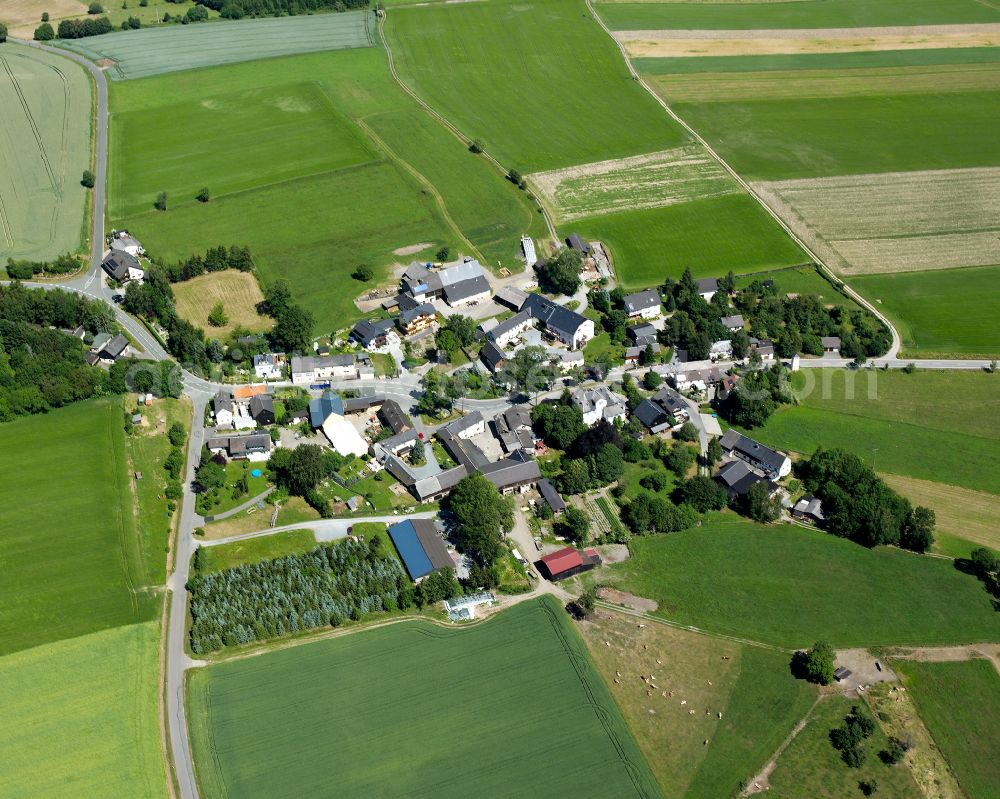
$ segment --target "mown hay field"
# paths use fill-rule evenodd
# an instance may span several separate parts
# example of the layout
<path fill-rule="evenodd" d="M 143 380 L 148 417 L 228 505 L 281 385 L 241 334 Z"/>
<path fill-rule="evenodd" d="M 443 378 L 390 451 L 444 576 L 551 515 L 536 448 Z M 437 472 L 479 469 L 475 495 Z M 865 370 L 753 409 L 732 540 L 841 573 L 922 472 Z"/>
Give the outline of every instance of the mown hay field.
<path fill-rule="evenodd" d="M 122 407 L 119 399 L 111 398 L 79 403 L 41 415 L 17 419 L 0 427 L 0 450 L 19 460 L 17 468 L 8 469 L 3 486 L 4 503 L 0 507 L 0 538 L 5 577 L 0 586 L 0 655 L 58 640 L 153 618 L 159 601 L 144 590 L 142 565 L 126 462 Z"/>
<path fill-rule="evenodd" d="M 97 61 L 108 60 L 113 62 L 107 73 L 114 79 L 140 78 L 166 73 L 309 52 L 365 47 L 373 44 L 372 15 L 364 11 L 281 18 L 231 20 L 218 24 L 153 27 L 75 40 L 60 40 L 59 45 Z"/>
<path fill-rule="evenodd" d="M 886 748 L 888 741 L 886 735 L 876 721 L 875 733 L 866 741 L 866 756 L 860 768 L 853 768 L 844 763 L 839 752 L 830 744 L 830 731 L 841 725 L 853 706 L 858 706 L 870 717 L 874 718 L 863 699 L 851 700 L 844 696 L 836 695 L 823 698 L 811 713 L 805 726 L 778 759 L 774 770 L 769 777 L 768 796 L 783 799 L 798 799 L 805 796 L 828 799 L 835 797 L 851 797 L 857 795 L 859 781 L 877 782 L 879 792 L 897 799 L 922 799 L 923 795 L 908 767 L 904 765 L 887 765 L 879 759 L 878 753 Z"/>
<path fill-rule="evenodd" d="M 957 571 L 951 562 L 886 548 L 871 550 L 827 533 L 783 525 L 764 527 L 727 513 L 706 520 L 701 527 L 669 535 L 633 539 L 631 560 L 611 567 L 606 579 L 614 586 L 660 603 L 655 615 L 711 632 L 737 636 L 788 648 L 808 646 L 819 638 L 839 647 L 902 644 L 951 644 L 998 640 L 1000 619 L 978 579 Z"/>
<path fill-rule="evenodd" d="M 209 336 L 222 339 L 238 326 L 253 331 L 268 331 L 273 324 L 273 320 L 257 312 L 257 305 L 263 301 L 263 295 L 255 277 L 252 273 L 226 270 L 199 276 L 173 285 L 177 311 L 180 316 L 193 324 L 206 330 Z M 207 319 L 215 305 L 221 301 L 229 320 L 227 324 L 219 327 L 211 326 Z"/>
<path fill-rule="evenodd" d="M 333 784 L 347 796 L 393 795 L 446 797 L 495 796 L 519 792 L 527 785 L 535 794 L 589 797 L 658 797 L 657 784 L 562 606 L 550 596 L 519 605 L 474 628 L 447 629 L 421 621 L 397 624 L 198 669 L 189 676 L 189 717 L 198 777 L 205 798 L 235 795 L 251 798 L 323 794 Z"/>
<path fill-rule="evenodd" d="M 596 216 L 620 211 L 668 206 L 694 199 L 703 199 L 737 193 L 737 185 L 719 164 L 700 145 L 692 143 L 672 150 L 572 167 L 529 175 L 528 182 L 555 212 L 556 220 L 561 223 L 588 216 Z"/>
<path fill-rule="evenodd" d="M 671 29 L 699 30 L 781 29 L 923 25 L 1000 22 L 1000 10 L 974 0 L 880 0 L 876 4 L 866 0 L 805 0 L 766 2 L 762 0 L 712 0 L 696 2 L 679 2 L 672 0 L 661 2 L 618 2 L 614 0 L 600 0 L 597 5 L 599 14 L 612 30 Z"/>
<path fill-rule="evenodd" d="M 862 175 L 756 184 L 756 188 L 768 202 L 828 264 L 847 276 L 884 272 L 903 272 L 1000 264 L 1000 168 L 983 169 L 947 170 Z"/>
<path fill-rule="evenodd" d="M 900 672 L 923 720 L 937 745 L 949 762 L 962 788 L 971 799 L 990 799 L 996 795 L 1000 779 L 1000 764 L 995 755 L 1000 748 L 1000 676 L 991 662 L 984 658 L 961 662 L 941 662 L 893 661 L 893 668 Z"/>
<path fill-rule="evenodd" d="M 1000 308 L 1000 265 L 981 268 L 906 273 L 861 275 L 851 279 L 851 285 L 872 301 L 891 319 L 902 337 L 904 357 L 971 357 L 994 358 L 1000 356 L 1000 330 L 993 322 Z"/>
<path fill-rule="evenodd" d="M 490 265 L 518 266 L 518 239 L 523 232 L 542 234 L 542 219 L 521 192 L 395 86 L 379 47 L 254 62 L 113 84 L 113 114 L 125 122 L 112 130 L 111 208 L 135 208 L 125 216 L 113 216 L 114 223 L 140 237 L 148 250 L 171 261 L 222 243 L 249 245 L 264 282 L 284 276 L 298 300 L 316 316 L 318 333 L 348 324 L 358 313 L 351 300 L 372 286 L 348 278 L 361 262 L 373 266 L 378 281 L 388 276 L 388 267 L 401 259 L 392 251 L 422 242 L 430 253 L 447 244 L 453 252 L 480 256 Z M 174 113 L 199 122 L 213 146 L 204 150 L 182 137 L 145 139 L 147 147 L 133 147 L 127 131 L 143 138 L 142 126 L 148 118 L 169 119 Z M 150 210 L 149 202 L 171 181 L 176 181 L 166 213 Z M 241 156 L 229 177 L 215 166 L 216 155 L 225 162 Z M 210 203 L 193 202 L 193 195 L 206 184 L 213 194 Z M 301 137 L 303 130 L 319 136 L 323 147 Z M 244 163 L 242 154 L 249 145 L 259 156 Z M 201 105 L 207 99 L 223 103 L 219 112 Z M 138 171 L 142 184 L 129 185 L 129 170 Z M 176 173 L 162 171 L 159 161 L 177 164 Z M 250 146 L 240 124 L 248 125 L 255 135 Z M 230 114 L 237 99 L 243 107 Z M 297 144 L 289 148 L 281 136 Z"/>
<path fill-rule="evenodd" d="M 889 485 L 916 505 L 922 505 L 934 510 L 936 517 L 935 540 L 935 551 L 954 556 L 968 557 L 973 548 L 983 546 L 1000 552 L 1000 503 L 995 495 L 944 484 L 896 475 L 884 474 L 883 478 Z"/>
<path fill-rule="evenodd" d="M 756 439 L 780 449 L 810 455 L 820 446 L 828 450 L 837 447 L 856 453 L 879 471 L 1000 495 L 1000 429 L 996 421 L 997 397 L 995 375 L 973 372 L 927 371 L 909 375 L 899 371 L 809 370 L 796 375 L 797 386 L 813 380 L 812 388 L 802 393 L 801 405 L 781 407 L 764 426 L 749 432 Z M 851 380 L 854 387 L 852 397 L 847 390 Z"/>
<path fill-rule="evenodd" d="M 491 0 L 475 3 L 392 8 L 386 18 L 386 31 L 400 75 L 432 106 L 471 138 L 479 138 L 502 163 L 524 174 L 669 149 L 686 142 L 686 135 L 630 76 L 614 44 L 588 16 L 585 4 L 576 0 L 537 0 L 517 5 Z"/>
<path fill-rule="evenodd" d="M 715 198 L 695 200 L 667 207 L 623 212 L 577 220 L 564 227 L 565 234 L 577 230 L 589 240 L 600 240 L 610 247 L 619 281 L 625 288 L 640 288 L 661 284 L 666 276 L 679 277 L 688 266 L 696 277 L 721 276 L 732 270 L 738 274 L 804 264 L 808 258 L 757 203 L 745 194 L 733 194 Z"/>
<path fill-rule="evenodd" d="M 91 164 L 91 85 L 85 70 L 66 59 L 8 41 L 0 51 L 0 108 L 4 109 L 4 121 L 0 129 L 0 252 L 5 263 L 7 257 L 50 260 L 61 254 L 81 250 L 85 234 L 85 215 L 88 190 L 80 185 L 81 174 Z"/>
<path fill-rule="evenodd" d="M 158 621 L 122 626 L 37 647 L 0 658 L 0 743 L 4 764 L 0 772 L 0 795 L 57 799 L 70 796 L 112 796 L 163 799 L 168 795 L 158 713 L 158 648 L 160 637 Z"/>
<path fill-rule="evenodd" d="M 732 794 L 746 778 L 756 771 L 808 708 L 816 690 L 791 678 L 784 655 L 651 622 L 640 627 L 635 618 L 601 608 L 581 629 L 590 653 L 656 776 L 665 797 L 692 797 L 708 799 Z M 643 677 L 652 675 L 658 690 L 653 691 Z"/>
<path fill-rule="evenodd" d="M 130 111 L 133 96 L 147 91 L 143 84 L 133 83 L 115 87 L 112 97 L 112 178 L 110 216 L 116 218 L 151 210 L 158 193 L 166 190 L 170 209 L 197 203 L 195 195 L 206 186 L 215 197 L 366 163 L 378 157 L 356 126 L 334 109 L 318 83 L 284 84 L 204 96 L 199 99 Z M 186 134 L 175 142 L 164 141 L 163 131 L 173 126 Z"/>

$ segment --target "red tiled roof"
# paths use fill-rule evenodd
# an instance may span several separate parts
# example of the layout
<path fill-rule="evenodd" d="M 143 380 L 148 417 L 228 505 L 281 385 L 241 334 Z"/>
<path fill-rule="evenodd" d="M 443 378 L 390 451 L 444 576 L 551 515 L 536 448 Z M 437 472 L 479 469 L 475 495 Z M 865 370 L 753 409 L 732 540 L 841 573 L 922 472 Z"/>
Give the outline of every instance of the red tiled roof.
<path fill-rule="evenodd" d="M 551 575 L 555 575 L 579 566 L 583 565 L 583 560 L 579 551 L 571 547 L 566 547 L 542 558 L 541 561 L 546 567 Z"/>
<path fill-rule="evenodd" d="M 267 389 L 266 385 L 247 385 L 234 388 L 232 392 L 234 399 L 247 399 L 260 394 L 266 393 Z"/>

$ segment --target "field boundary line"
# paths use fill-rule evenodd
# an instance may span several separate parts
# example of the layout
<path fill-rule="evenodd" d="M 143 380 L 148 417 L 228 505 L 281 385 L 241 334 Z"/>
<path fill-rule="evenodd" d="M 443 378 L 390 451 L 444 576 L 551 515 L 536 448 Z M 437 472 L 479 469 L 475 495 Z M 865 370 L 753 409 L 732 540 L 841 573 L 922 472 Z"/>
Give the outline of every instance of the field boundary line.
<path fill-rule="evenodd" d="M 443 197 L 432 182 L 421 173 L 411 164 L 394 152 L 384 140 L 361 118 L 353 120 L 369 136 L 391 161 L 402 168 L 429 191 L 444 222 L 482 263 L 485 259 L 477 247 L 467 238 L 450 213 Z"/>
<path fill-rule="evenodd" d="M 709 631 L 692 625 L 686 625 L 676 621 L 652 615 L 620 605 L 598 599 L 595 604 L 603 608 L 671 627 L 722 640 L 776 652 L 791 654 L 796 650 L 741 637 Z"/>
<path fill-rule="evenodd" d="M 39 150 L 42 162 L 49 177 L 53 190 L 57 197 L 61 197 L 61 193 L 41 135 L 21 87 L 8 62 L 7 58 L 0 57 L 4 67 L 10 78 L 12 86 L 17 95 Z"/>
<path fill-rule="evenodd" d="M 131 571 L 128 553 L 128 546 L 126 540 L 126 526 L 124 514 L 120 503 L 116 510 L 118 525 L 119 550 L 122 561 L 123 574 L 131 605 L 138 622 L 139 610 L 136 587 Z M 114 425 L 110 412 L 107 417 L 107 427 L 111 448 L 111 462 L 112 468 L 116 473 L 115 484 L 119 496 L 125 492 L 124 487 L 120 484 L 122 464 L 115 449 L 115 440 Z"/>
<path fill-rule="evenodd" d="M 379 18 L 378 26 L 379 36 L 385 50 L 391 74 L 394 80 L 422 109 L 446 128 L 467 147 L 472 145 L 473 140 L 464 134 L 460 129 L 444 116 L 433 108 L 413 89 L 406 82 L 402 80 L 397 71 L 393 54 L 384 30 L 385 19 L 388 15 L 388 9 L 383 9 Z M 529 189 L 524 193 L 528 194 L 542 213 L 552 241 L 558 245 L 560 241 L 548 208 L 541 202 L 533 190 Z M 478 154 L 483 157 L 500 171 L 505 179 L 509 172 L 491 153 L 484 150 Z"/>
<path fill-rule="evenodd" d="M 649 85 L 634 67 L 622 42 L 617 39 L 593 7 L 593 0 L 584 0 L 591 15 L 617 47 L 633 80 L 639 83 L 669 115 L 676 122 L 705 149 L 762 208 L 773 218 L 784 231 L 816 264 L 820 269 L 828 273 L 835 279 L 839 280 L 836 275 L 767 203 L 735 169 L 687 122 L 674 111 Z M 889 318 L 856 291 L 845 283 L 844 288 L 858 304 L 870 312 L 890 330 L 892 337 L 892 344 L 888 352 L 881 358 L 888 360 L 896 358 L 902 346 L 901 337 Z"/>

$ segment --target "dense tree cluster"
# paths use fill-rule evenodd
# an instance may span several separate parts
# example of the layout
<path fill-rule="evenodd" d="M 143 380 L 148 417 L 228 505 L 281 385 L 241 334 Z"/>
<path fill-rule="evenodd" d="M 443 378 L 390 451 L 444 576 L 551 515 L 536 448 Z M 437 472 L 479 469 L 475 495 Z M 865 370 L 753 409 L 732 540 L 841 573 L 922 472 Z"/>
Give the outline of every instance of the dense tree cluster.
<path fill-rule="evenodd" d="M 868 751 L 866 741 L 874 734 L 876 727 L 874 720 L 858 706 L 853 706 L 841 726 L 834 729 L 830 732 L 830 740 L 833 747 L 839 751 L 845 763 L 852 768 L 860 768 L 867 758 Z"/>
<path fill-rule="evenodd" d="M 245 272 L 253 271 L 254 265 L 252 254 L 248 247 L 232 245 L 228 248 L 222 245 L 208 249 L 204 255 L 193 254 L 186 259 L 164 267 L 168 280 L 172 283 L 182 282 L 207 273 L 233 269 Z"/>
<path fill-rule="evenodd" d="M 483 475 L 475 473 L 459 481 L 444 503 L 451 516 L 452 527 L 450 537 L 461 551 L 468 555 L 482 568 L 489 568 L 498 560 L 503 551 L 501 543 L 502 537 L 513 526 L 513 508 L 510 500 L 501 496 L 495 486 Z"/>
<path fill-rule="evenodd" d="M 580 273 L 582 259 L 580 253 L 570 248 L 563 248 L 554 256 L 536 268 L 540 288 L 547 293 L 571 296 L 579 290 L 581 284 Z"/>
<path fill-rule="evenodd" d="M 193 653 L 198 654 L 329 625 L 337 626 L 351 619 L 359 619 L 368 613 L 394 610 L 412 604 L 413 590 L 395 559 L 379 556 L 376 547 L 351 540 L 321 545 L 309 553 L 287 556 L 209 574 L 196 574 L 188 583 L 192 621 L 190 641 Z"/>
<path fill-rule="evenodd" d="M 82 325 L 89 332 L 113 332 L 117 330 L 111 308 L 105 303 L 60 290 L 27 289 L 17 282 L 0 287 L 0 421 L 7 421 L 17 416 L 34 414 L 92 397 L 106 394 L 123 393 L 127 390 L 125 374 L 132 361 L 123 360 L 108 372 L 88 366 L 85 360 L 86 346 L 80 339 L 59 331 L 73 330 Z"/>
<path fill-rule="evenodd" d="M 105 15 L 94 19 L 65 19 L 59 22 L 57 33 L 59 39 L 75 39 L 105 34 L 113 31 L 113 25 Z M 36 39 L 40 30 L 49 24 L 44 22 L 36 31 Z"/>
<path fill-rule="evenodd" d="M 29 280 L 36 275 L 58 275 L 71 273 L 81 269 L 81 263 L 79 258 L 69 253 L 57 257 L 54 261 L 42 261 L 16 260 L 8 258 L 6 266 L 7 276 L 12 279 L 21 280 Z"/>
<path fill-rule="evenodd" d="M 457 314 L 447 318 L 435 337 L 435 343 L 439 353 L 439 359 L 446 362 L 452 361 L 454 354 L 462 348 L 470 346 L 475 341 L 476 323 L 472 318 Z"/>
<path fill-rule="evenodd" d="M 835 652 L 832 646 L 824 641 L 817 641 L 811 649 L 794 652 L 791 663 L 791 671 L 795 677 L 822 685 L 828 685 L 834 680 L 835 666 Z"/>
<path fill-rule="evenodd" d="M 275 324 L 269 336 L 273 347 L 277 350 L 289 352 L 300 351 L 308 351 L 315 322 L 313 315 L 292 300 L 290 288 L 285 280 L 278 279 L 265 287 L 264 311 L 275 320 Z"/>
<path fill-rule="evenodd" d="M 718 408 L 722 416 L 732 424 L 748 428 L 763 426 L 780 404 L 793 402 L 795 399 L 787 376 L 788 372 L 780 362 L 776 362 L 768 369 L 751 368 L 743 374 L 742 378 L 724 400 L 718 403 Z"/>
<path fill-rule="evenodd" d="M 654 533 L 667 533 L 686 529 L 694 525 L 697 520 L 697 513 L 691 505 L 684 503 L 676 505 L 664 497 L 643 493 L 623 506 L 621 513 L 621 519 L 633 535 L 644 535 Z"/>
<path fill-rule="evenodd" d="M 827 528 L 836 535 L 848 538 L 865 546 L 892 544 L 919 552 L 925 551 L 933 544 L 934 512 L 924 507 L 913 508 L 909 501 L 894 491 L 858 456 L 839 449 L 827 451 L 819 449 L 801 469 L 805 488 L 822 500 Z"/>
<path fill-rule="evenodd" d="M 313 11 L 329 9 L 339 11 L 367 8 L 370 0 L 195 0 L 198 4 L 219 12 L 221 17 L 228 19 L 238 19 L 249 17 L 295 15 L 309 13 Z"/>
<path fill-rule="evenodd" d="M 428 370 L 421 381 L 423 391 L 415 406 L 417 413 L 433 417 L 441 418 L 450 413 L 456 400 L 462 396 L 463 390 L 462 380 L 457 376 L 444 373 L 434 370 Z"/>

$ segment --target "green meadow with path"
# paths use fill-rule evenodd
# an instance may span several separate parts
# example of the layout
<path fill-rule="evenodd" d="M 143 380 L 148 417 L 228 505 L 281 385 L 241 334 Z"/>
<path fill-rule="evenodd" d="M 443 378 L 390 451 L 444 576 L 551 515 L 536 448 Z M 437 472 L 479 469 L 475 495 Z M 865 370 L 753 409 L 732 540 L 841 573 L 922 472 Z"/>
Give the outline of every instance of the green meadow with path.
<path fill-rule="evenodd" d="M 956 570 L 950 561 L 884 548 L 871 550 L 830 534 L 788 525 L 762 526 L 728 513 L 709 518 L 700 527 L 676 533 L 632 539 L 630 560 L 611 567 L 605 580 L 613 586 L 659 602 L 654 615 L 707 631 L 754 640 L 789 649 L 808 646 L 820 638 L 838 647 L 889 645 L 940 645 L 1000 640 L 1000 618 L 978 579 Z"/>
<path fill-rule="evenodd" d="M 5 264 L 7 258 L 39 260 L 53 260 L 60 254 L 81 252 L 87 239 L 88 190 L 80 184 L 83 170 L 91 168 L 92 115 L 93 111 L 91 80 L 83 68 L 67 59 L 8 41 L 0 49 L 0 108 L 4 109 L 0 140 L 0 259 Z"/>
<path fill-rule="evenodd" d="M 436 797 L 498 796 L 511 792 L 515 783 L 543 795 L 586 797 L 659 797 L 657 784 L 571 621 L 558 601 L 548 595 L 515 606 L 476 626 L 447 628 L 418 619 L 212 665 L 192 672 L 188 681 L 189 719 L 199 782 L 204 799 L 238 794 L 249 799 L 279 795 L 315 795 L 328 790 L 332 780 L 343 795 L 432 795 Z"/>

